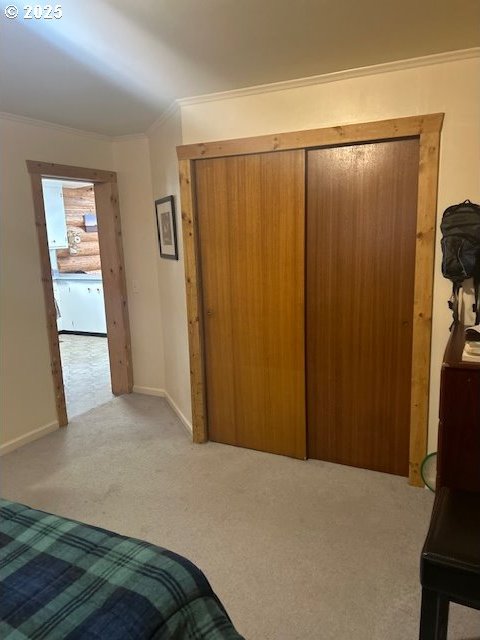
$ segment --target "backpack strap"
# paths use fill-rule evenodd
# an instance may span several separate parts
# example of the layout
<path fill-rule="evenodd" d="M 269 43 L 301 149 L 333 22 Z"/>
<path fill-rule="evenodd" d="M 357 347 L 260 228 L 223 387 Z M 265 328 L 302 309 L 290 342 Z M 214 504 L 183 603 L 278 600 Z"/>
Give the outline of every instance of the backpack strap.
<path fill-rule="evenodd" d="M 480 325 L 480 300 L 479 296 L 480 288 L 480 279 L 477 275 L 474 278 L 474 305 L 473 310 L 475 314 L 475 323 Z"/>
<path fill-rule="evenodd" d="M 458 323 L 459 319 L 459 301 L 458 296 L 460 285 L 456 282 L 452 282 L 452 293 L 448 303 L 449 308 L 452 310 L 453 321 L 450 327 L 450 332 L 454 325 Z"/>

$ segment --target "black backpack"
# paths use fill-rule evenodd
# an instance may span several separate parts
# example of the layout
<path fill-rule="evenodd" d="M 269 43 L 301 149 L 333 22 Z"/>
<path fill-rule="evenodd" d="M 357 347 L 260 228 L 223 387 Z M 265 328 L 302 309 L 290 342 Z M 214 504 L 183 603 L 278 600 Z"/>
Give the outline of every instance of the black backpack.
<path fill-rule="evenodd" d="M 476 314 L 476 323 L 479 323 L 479 301 L 478 297 L 480 278 L 480 206 L 467 200 L 461 203 L 448 207 L 444 212 L 441 224 L 442 238 L 441 243 L 443 256 L 442 261 L 442 274 L 453 282 L 452 293 L 449 305 L 453 312 L 454 322 L 458 320 L 458 292 L 464 280 L 474 278 L 475 301 L 473 310 Z"/>

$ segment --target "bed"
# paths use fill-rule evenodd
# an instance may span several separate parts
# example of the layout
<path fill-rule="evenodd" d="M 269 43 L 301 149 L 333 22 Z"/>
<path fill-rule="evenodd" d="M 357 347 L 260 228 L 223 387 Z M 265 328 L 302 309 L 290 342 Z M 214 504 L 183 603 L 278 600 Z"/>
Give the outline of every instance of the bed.
<path fill-rule="evenodd" d="M 237 640 L 243 638 L 235 630 L 224 608 L 201 571 L 186 558 L 152 544 L 36 510 L 20 504 L 0 499 L 0 637 L 13 640 L 56 640 L 138 640 L 142 639 Z"/>

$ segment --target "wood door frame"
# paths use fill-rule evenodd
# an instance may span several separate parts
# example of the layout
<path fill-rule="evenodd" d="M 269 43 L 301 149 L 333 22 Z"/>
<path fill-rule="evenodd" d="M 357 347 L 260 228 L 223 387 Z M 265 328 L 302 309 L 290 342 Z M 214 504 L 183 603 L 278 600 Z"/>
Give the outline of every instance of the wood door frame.
<path fill-rule="evenodd" d="M 440 137 L 444 116 L 443 112 L 395 119 L 238 139 L 177 146 L 180 182 L 183 240 L 184 246 L 192 403 L 193 442 L 200 443 L 208 441 L 205 388 L 205 372 L 202 315 L 202 292 L 199 256 L 198 225 L 195 207 L 195 161 L 200 159 L 350 144 L 414 137 L 419 138 L 419 158 L 415 271 L 413 317 L 409 467 L 409 483 L 416 486 L 423 486 L 420 473 L 420 466 L 427 449 L 430 367 L 434 264 Z"/>
<path fill-rule="evenodd" d="M 117 182 L 117 176 L 115 172 L 27 160 L 26 164 L 31 181 L 35 220 L 37 232 L 50 354 L 52 376 L 54 384 L 56 408 L 59 426 L 63 427 L 68 424 L 57 324 L 57 315 L 55 307 L 42 184 L 42 178 L 53 178 L 63 180 L 75 180 L 93 183 L 97 215 L 106 318 L 112 392 L 116 395 L 132 392 L 133 382 L 130 332 L 122 239 Z"/>

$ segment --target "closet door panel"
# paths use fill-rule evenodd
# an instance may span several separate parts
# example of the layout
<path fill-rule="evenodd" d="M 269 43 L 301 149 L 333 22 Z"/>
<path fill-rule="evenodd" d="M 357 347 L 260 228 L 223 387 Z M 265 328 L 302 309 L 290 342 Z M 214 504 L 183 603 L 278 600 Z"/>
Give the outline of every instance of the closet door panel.
<path fill-rule="evenodd" d="M 210 440 L 302 458 L 306 455 L 304 327 L 304 259 L 305 151 L 289 151 L 195 161 L 196 197 L 202 279 L 208 433 Z"/>
<path fill-rule="evenodd" d="M 308 450 L 311 457 L 408 476 L 412 337 L 419 146 L 418 139 L 407 139 L 308 151 L 307 159 L 306 329 Z"/>

